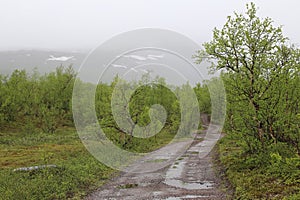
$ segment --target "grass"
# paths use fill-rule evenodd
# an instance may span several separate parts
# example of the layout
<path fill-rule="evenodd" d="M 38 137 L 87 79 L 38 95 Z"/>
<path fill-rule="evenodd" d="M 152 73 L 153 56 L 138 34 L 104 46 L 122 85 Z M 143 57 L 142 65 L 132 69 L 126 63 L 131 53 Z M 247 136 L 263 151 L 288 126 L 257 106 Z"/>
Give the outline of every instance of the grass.
<path fill-rule="evenodd" d="M 230 134 L 232 135 L 227 135 L 220 140 L 218 146 L 219 156 L 221 163 L 224 167 L 226 176 L 234 190 L 234 199 L 278 199 L 293 200 L 300 199 L 300 158 L 296 156 L 283 156 L 291 153 L 283 153 L 288 151 L 288 148 L 281 144 L 277 144 L 278 151 L 270 150 L 255 155 L 244 152 L 242 139 L 238 135 Z"/>
<path fill-rule="evenodd" d="M 123 185 L 119 185 L 118 188 L 121 189 L 125 189 L 134 188 L 138 186 L 138 184 L 125 184 Z"/>
<path fill-rule="evenodd" d="M 105 166 L 98 161 L 88 153 L 79 139 L 75 130 L 71 128 L 58 130 L 55 134 L 32 133 L 0 133 L 0 199 L 6 200 L 13 199 L 80 199 L 88 193 L 102 185 L 106 180 L 112 176 L 115 171 Z M 58 166 L 57 168 L 48 168 L 39 170 L 24 172 L 15 172 L 12 170 L 21 167 L 26 167 L 39 165 L 54 164 Z"/>
<path fill-rule="evenodd" d="M 112 177 L 117 171 L 105 166 L 97 160 L 85 149 L 74 128 L 62 128 L 52 134 L 24 132 L 17 132 L 16 130 L 11 132 L 0 133 L 0 200 L 37 199 L 81 199 L 88 194 L 102 185 Z M 153 138 L 142 140 L 133 140 L 132 144 L 128 146 L 129 150 L 139 152 L 148 152 L 167 144 L 171 140 L 174 135 L 165 130 L 165 131 Z M 43 165 L 56 165 L 56 168 L 47 168 L 33 171 L 13 172 L 15 168 Z M 161 162 L 166 161 L 163 159 L 157 159 L 152 162 Z"/>
<path fill-rule="evenodd" d="M 125 147 L 122 145 L 124 142 L 120 140 L 119 134 L 116 130 L 107 128 L 104 131 L 106 135 L 113 143 L 121 148 L 134 152 L 139 153 L 147 153 L 157 149 L 168 144 L 169 143 L 173 140 L 175 135 L 176 135 L 176 131 L 174 131 L 170 130 L 170 127 L 164 127 L 159 133 L 154 136 L 147 138 L 140 138 L 134 137 L 132 138 L 130 143 L 128 143 Z"/>

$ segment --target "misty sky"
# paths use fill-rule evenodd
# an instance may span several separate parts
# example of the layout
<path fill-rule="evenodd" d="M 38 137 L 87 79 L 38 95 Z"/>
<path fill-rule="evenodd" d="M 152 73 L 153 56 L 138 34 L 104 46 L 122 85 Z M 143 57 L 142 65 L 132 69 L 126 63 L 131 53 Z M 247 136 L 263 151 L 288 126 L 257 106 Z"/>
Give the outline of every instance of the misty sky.
<path fill-rule="evenodd" d="M 183 34 L 191 38 L 196 42 L 200 44 L 211 39 L 213 28 L 222 26 L 226 20 L 226 16 L 232 15 L 233 11 L 241 12 L 245 11 L 245 4 L 250 1 L 238 0 L 209 0 L 205 1 L 197 0 L 112 0 L 105 1 L 97 0 L 46 0 L 42 1 L 38 0 L 9 0 L 11 1 L 0 0 L 0 50 L 32 49 L 77 50 L 90 50 L 115 35 L 123 32 L 145 27 L 162 28 L 173 30 Z M 296 0 L 257 0 L 254 1 L 259 8 L 258 14 L 263 17 L 268 16 L 272 18 L 277 24 L 284 25 L 284 32 L 286 36 L 290 38 L 293 43 L 300 44 L 300 32 L 299 15 L 300 2 Z"/>

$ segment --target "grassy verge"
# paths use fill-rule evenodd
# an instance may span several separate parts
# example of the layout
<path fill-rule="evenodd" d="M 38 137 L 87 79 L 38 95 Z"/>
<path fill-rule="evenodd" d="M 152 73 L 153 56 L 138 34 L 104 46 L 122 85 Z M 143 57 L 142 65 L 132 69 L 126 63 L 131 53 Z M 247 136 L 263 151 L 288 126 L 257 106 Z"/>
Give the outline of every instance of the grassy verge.
<path fill-rule="evenodd" d="M 213 149 L 212 152 L 213 166 L 215 173 L 220 179 L 220 188 L 218 188 L 226 194 L 226 200 L 230 200 L 233 199 L 233 195 L 234 189 L 231 184 L 226 175 L 226 171 L 225 167 L 222 163 L 220 159 L 220 153 L 218 150 L 219 148 L 217 144 Z"/>
<path fill-rule="evenodd" d="M 235 134 L 225 135 L 219 142 L 218 147 L 220 161 L 224 168 L 226 176 L 233 187 L 234 191 L 234 199 L 278 199 L 293 200 L 300 199 L 300 158 L 293 154 L 293 151 L 283 144 L 277 144 L 269 148 L 264 152 L 255 155 L 247 153 L 243 149 L 244 142 L 240 136 Z"/>
<path fill-rule="evenodd" d="M 76 199 L 80 198 L 101 185 L 113 174 L 114 170 L 103 165 L 93 157 L 86 150 L 79 139 L 74 129 L 64 129 L 52 134 L 45 134 L 41 133 L 37 134 L 13 133 L 0 133 L 0 195 L 0 199 L 65 199 L 69 198 Z M 55 164 L 58 168 L 52 168 L 44 169 L 28 172 L 14 172 L 13 169 L 21 167 L 36 166 L 36 165 Z"/>
<path fill-rule="evenodd" d="M 100 186 L 108 180 L 116 171 L 103 165 L 90 154 L 85 148 L 81 142 L 74 128 L 63 128 L 52 134 L 38 133 L 26 133 L 14 131 L 10 132 L 0 133 L 0 199 L 6 200 L 29 199 L 80 199 Z M 158 148 L 168 143 L 174 135 L 167 131 L 162 133 L 153 138 L 137 141 L 132 141 L 132 145 L 128 147 L 133 151 L 147 152 Z M 58 166 L 55 168 L 49 168 L 25 172 L 14 172 L 13 170 L 17 168 L 49 164 Z"/>
<path fill-rule="evenodd" d="M 175 130 L 171 128 L 173 127 L 164 127 L 161 131 L 153 136 L 144 138 L 132 137 L 130 137 L 127 133 L 126 137 L 119 137 L 121 136 L 119 132 L 113 129 L 108 128 L 104 128 L 103 130 L 106 135 L 107 138 L 111 141 L 117 146 L 123 149 L 134 152 L 139 153 L 147 153 L 166 145 L 172 141 L 177 133 L 177 129 Z M 181 137 L 174 139 L 177 141 L 181 139 L 185 139 L 185 137 L 179 138 Z M 123 144 L 126 143 L 126 145 Z"/>

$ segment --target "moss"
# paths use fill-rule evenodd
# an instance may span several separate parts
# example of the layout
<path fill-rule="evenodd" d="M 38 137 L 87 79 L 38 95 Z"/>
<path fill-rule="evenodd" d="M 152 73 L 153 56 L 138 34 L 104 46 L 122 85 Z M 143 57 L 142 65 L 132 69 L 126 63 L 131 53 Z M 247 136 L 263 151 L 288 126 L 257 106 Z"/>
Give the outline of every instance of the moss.
<path fill-rule="evenodd" d="M 39 133 L 33 134 L 11 133 L 2 133 L 1 140 L 9 142 L 2 142 L 0 145 L 0 191 L 1 195 L 0 199 L 56 199 L 81 198 L 88 193 L 99 187 L 114 174 L 114 170 L 107 167 L 91 156 L 80 141 L 74 129 L 63 129 L 53 134 L 47 134 Z M 55 164 L 58 168 L 47 168 L 34 171 L 14 172 L 13 169 L 20 167 L 27 167 L 45 164 Z"/>
<path fill-rule="evenodd" d="M 138 186 L 138 184 L 123 184 L 125 185 L 120 185 L 116 188 L 122 189 L 126 189 L 133 188 Z"/>
<path fill-rule="evenodd" d="M 299 168 L 297 171 L 297 162 L 300 166 L 300 159 L 284 157 L 279 156 L 273 152 L 274 148 L 270 147 L 266 151 L 255 154 L 250 154 L 244 151 L 241 145 L 241 138 L 231 135 L 227 135 L 220 140 L 218 144 L 218 153 L 221 164 L 224 166 L 226 176 L 234 189 L 234 199 L 294 199 L 300 192 L 300 175 Z M 285 148 L 281 151 L 287 151 Z"/>

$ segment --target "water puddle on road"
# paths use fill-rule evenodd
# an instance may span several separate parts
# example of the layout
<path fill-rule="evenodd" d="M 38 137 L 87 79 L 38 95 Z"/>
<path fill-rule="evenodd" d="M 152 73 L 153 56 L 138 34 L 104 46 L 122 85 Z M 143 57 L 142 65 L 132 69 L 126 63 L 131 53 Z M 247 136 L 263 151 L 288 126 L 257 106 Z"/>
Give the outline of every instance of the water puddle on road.
<path fill-rule="evenodd" d="M 169 197 L 164 200 L 175 200 L 188 199 L 203 198 L 207 198 L 212 196 L 197 195 L 185 195 L 187 196 L 177 197 Z"/>
<path fill-rule="evenodd" d="M 164 183 L 170 186 L 181 188 L 189 190 L 205 189 L 209 189 L 213 188 L 214 183 L 210 181 L 196 181 L 184 182 L 180 180 L 181 177 L 185 166 L 187 162 L 183 159 L 184 160 L 178 160 L 168 169 Z"/>
<path fill-rule="evenodd" d="M 165 182 L 166 184 L 174 187 L 181 188 L 189 190 L 205 189 L 209 189 L 213 188 L 213 183 L 211 182 L 207 182 L 205 181 L 197 183 L 186 183 L 180 180 L 172 179 L 166 179 Z"/>

